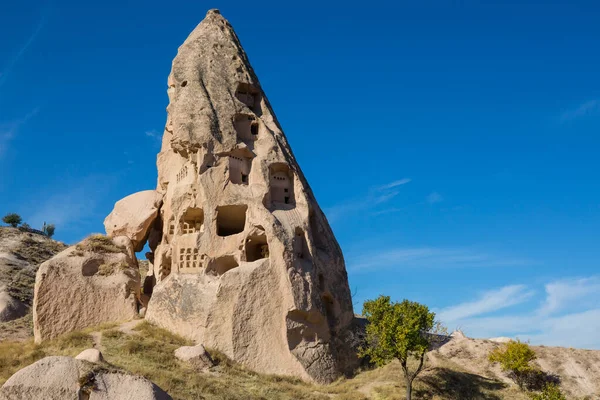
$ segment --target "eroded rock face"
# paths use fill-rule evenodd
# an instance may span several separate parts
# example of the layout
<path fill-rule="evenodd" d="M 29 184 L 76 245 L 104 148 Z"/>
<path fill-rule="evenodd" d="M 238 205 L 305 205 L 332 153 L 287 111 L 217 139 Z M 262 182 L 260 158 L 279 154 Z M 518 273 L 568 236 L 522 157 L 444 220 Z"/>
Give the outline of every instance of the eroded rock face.
<path fill-rule="evenodd" d="M 137 316 L 140 287 L 140 277 L 137 265 L 124 247 L 118 247 L 111 239 L 100 236 L 92 236 L 79 244 L 68 248 L 42 264 L 37 272 L 34 290 L 33 315 L 35 341 L 39 343 L 43 340 L 50 339 L 62 334 L 107 322 L 114 322 L 132 319 Z M 122 238 L 115 242 L 124 243 Z"/>
<path fill-rule="evenodd" d="M 44 358 L 31 365 L 20 370 L 8 379 L 0 390 L 0 400 L 28 400 L 35 399 L 58 400 L 70 399 L 91 400 L 111 399 L 128 400 L 170 400 L 171 398 L 168 394 L 150 381 L 142 377 L 115 372 L 108 372 L 89 362 L 68 357 L 60 357 L 55 356 Z"/>
<path fill-rule="evenodd" d="M 330 382 L 355 364 L 356 358 L 345 340 L 346 331 L 354 317 L 343 256 L 325 217 L 319 207 L 267 100 L 232 27 L 216 10 L 212 10 L 180 47 L 168 80 L 168 114 L 161 150 L 157 158 L 158 174 L 157 192 L 164 196 L 159 216 L 149 231 L 149 274 L 144 285 L 144 295 L 152 293 L 146 314 L 149 321 L 223 352 L 233 359 L 261 372 L 292 375 L 321 382 Z"/>
<path fill-rule="evenodd" d="M 120 200 L 116 203 L 114 209 L 106 218 L 104 222 L 105 229 L 108 235 L 112 237 L 123 236 L 128 237 L 132 243 L 135 251 L 141 251 L 149 233 L 150 229 L 156 218 L 162 202 L 163 195 L 153 190 L 148 190 L 135 193 Z"/>

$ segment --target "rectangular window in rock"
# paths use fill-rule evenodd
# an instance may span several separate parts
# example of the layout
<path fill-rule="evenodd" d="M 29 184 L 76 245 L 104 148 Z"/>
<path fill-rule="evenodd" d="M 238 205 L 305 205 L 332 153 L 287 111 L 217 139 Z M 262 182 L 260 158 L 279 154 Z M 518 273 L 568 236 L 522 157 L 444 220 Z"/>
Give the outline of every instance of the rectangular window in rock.
<path fill-rule="evenodd" d="M 181 226 L 181 233 L 186 234 L 197 233 L 202 231 L 204 215 L 203 214 L 203 210 L 198 208 L 189 208 L 183 215 L 180 222 Z"/>
<path fill-rule="evenodd" d="M 270 183 L 270 197 L 272 205 L 276 206 L 279 204 L 295 204 L 293 189 L 293 173 L 287 164 L 283 163 L 277 163 L 270 166 L 269 170 L 270 174 L 269 185 Z"/>
<path fill-rule="evenodd" d="M 229 153 L 229 178 L 232 183 L 237 184 L 248 184 L 248 178 L 250 173 L 252 161 L 251 152 L 246 149 L 238 149 Z"/>
<path fill-rule="evenodd" d="M 236 131 L 238 137 L 243 141 L 248 143 L 257 140 L 259 129 L 258 123 L 253 115 L 243 114 L 237 114 L 234 118 L 234 127 Z"/>
<path fill-rule="evenodd" d="M 261 259 L 269 257 L 269 248 L 267 242 L 266 236 L 264 235 L 253 235 L 248 237 L 246 241 L 245 247 L 246 253 L 246 261 L 251 262 Z"/>
<path fill-rule="evenodd" d="M 237 89 L 235 93 L 236 98 L 239 100 L 251 109 L 253 109 L 258 105 L 259 91 L 255 87 L 248 83 L 239 83 Z"/>
<path fill-rule="evenodd" d="M 196 248 L 180 248 L 179 253 L 178 264 L 180 272 L 196 272 L 200 269 L 201 265 L 198 249 Z"/>
<path fill-rule="evenodd" d="M 225 206 L 221 206 L 217 207 L 217 235 L 222 236 L 227 236 L 239 233 L 244 231 L 246 218 L 247 205 L 229 205 Z"/>

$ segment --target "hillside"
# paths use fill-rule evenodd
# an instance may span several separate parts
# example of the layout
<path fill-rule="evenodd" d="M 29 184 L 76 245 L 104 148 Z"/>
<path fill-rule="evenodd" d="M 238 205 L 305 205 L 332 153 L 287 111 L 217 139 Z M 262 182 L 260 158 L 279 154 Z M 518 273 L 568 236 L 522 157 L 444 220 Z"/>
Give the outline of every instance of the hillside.
<path fill-rule="evenodd" d="M 30 328 L 30 316 L 27 315 L 33 299 L 33 288 L 35 281 L 35 275 L 40 264 L 47 260 L 67 247 L 64 243 L 59 242 L 40 234 L 29 232 L 23 229 L 8 227 L 0 227 L 0 339 L 7 337 L 26 337 Z"/>

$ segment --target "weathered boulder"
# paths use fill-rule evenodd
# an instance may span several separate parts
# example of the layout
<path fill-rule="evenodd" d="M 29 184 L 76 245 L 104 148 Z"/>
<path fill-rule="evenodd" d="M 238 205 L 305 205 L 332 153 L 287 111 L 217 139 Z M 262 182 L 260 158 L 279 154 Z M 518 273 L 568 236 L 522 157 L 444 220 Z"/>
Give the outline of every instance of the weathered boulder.
<path fill-rule="evenodd" d="M 23 303 L 19 300 L 10 296 L 6 289 L 6 286 L 0 284 L 0 322 L 10 321 L 23 316 L 26 314 L 29 308 Z"/>
<path fill-rule="evenodd" d="M 193 366 L 196 370 L 204 370 L 214 366 L 214 362 L 211 357 L 205 349 L 203 345 L 200 344 L 195 346 L 183 346 L 175 350 L 175 357 L 182 361 L 186 362 Z"/>
<path fill-rule="evenodd" d="M 152 293 L 145 318 L 162 327 L 224 352 L 227 356 L 259 372 L 291 375 L 328 383 L 356 366 L 356 357 L 346 339 L 346 331 L 353 321 L 354 314 L 342 252 L 298 164 L 233 28 L 216 10 L 211 10 L 178 50 L 168 81 L 169 104 L 161 151 L 158 156 L 158 191 L 164 195 L 159 217 L 151 229 L 149 244 L 151 250 L 147 293 Z"/>
<path fill-rule="evenodd" d="M 75 359 L 79 360 L 83 360 L 94 363 L 100 363 L 104 362 L 104 359 L 101 352 L 98 349 L 92 348 L 84 350 L 82 352 L 75 357 Z"/>
<path fill-rule="evenodd" d="M 150 231 L 152 225 L 158 214 L 162 201 L 163 195 L 153 190 L 147 190 L 132 194 L 118 201 L 115 205 L 113 210 L 105 219 L 104 224 L 107 235 L 111 237 L 126 236 L 131 240 L 136 251 L 141 251 Z"/>
<path fill-rule="evenodd" d="M 0 400 L 28 400 L 35 399 L 54 400 L 77 399 L 102 400 L 165 400 L 172 399 L 169 395 L 153 383 L 142 377 L 130 375 L 118 372 L 108 372 L 104 369 L 88 362 L 67 357 L 53 357 L 48 357 L 20 370 L 8 379 L 0 390 Z"/>
<path fill-rule="evenodd" d="M 116 246 L 111 239 L 101 235 L 93 235 L 75 246 L 70 247 L 41 265 L 37 273 L 34 291 L 33 316 L 35 341 L 38 343 L 65 333 L 108 322 L 115 322 L 136 318 L 138 311 L 138 298 L 140 290 L 140 278 L 137 266 L 123 247 Z"/>

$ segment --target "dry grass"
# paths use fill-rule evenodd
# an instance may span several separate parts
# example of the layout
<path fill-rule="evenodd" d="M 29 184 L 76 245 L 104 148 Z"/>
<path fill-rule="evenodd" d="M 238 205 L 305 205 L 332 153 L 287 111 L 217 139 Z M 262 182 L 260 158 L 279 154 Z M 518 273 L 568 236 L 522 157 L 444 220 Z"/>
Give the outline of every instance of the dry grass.
<path fill-rule="evenodd" d="M 81 332 L 75 332 L 44 343 L 40 345 L 36 345 L 32 339 L 23 342 L 9 341 L 0 342 L 0 385 L 4 383 L 10 376 L 20 369 L 42 358 L 52 355 L 56 355 L 75 356 L 84 349 L 92 347 L 93 342 L 92 338 L 89 334 Z"/>
<path fill-rule="evenodd" d="M 11 321 L 5 322 L 0 322 L 0 342 L 8 340 L 15 341 L 19 341 L 28 340 L 33 334 L 33 320 L 32 313 L 30 312 L 22 317 Z"/>
<path fill-rule="evenodd" d="M 191 344 L 188 340 L 144 322 L 133 329 L 136 334 L 130 335 L 115 329 L 117 324 L 109 324 L 62 337 L 37 346 L 32 341 L 0 343 L 0 385 L 15 371 L 48 355 L 75 355 L 85 348 L 92 347 L 91 331 L 102 331 L 103 355 L 109 364 L 103 367 L 120 369 L 146 377 L 168 392 L 175 399 L 247 399 L 324 400 L 333 398 L 343 400 L 364 400 L 369 399 L 388 400 L 405 399 L 405 389 L 401 369 L 398 363 L 392 363 L 384 367 L 363 371 L 352 378 L 341 379 L 330 385 L 316 385 L 294 378 L 254 373 L 217 352 L 208 350 L 218 364 L 208 372 L 200 373 L 174 357 L 174 352 L 178 347 Z M 503 383 L 465 372 L 458 365 L 448 364 L 425 370 L 414 386 L 414 398 L 421 400 L 476 400 L 525 400 L 526 396 Z"/>
<path fill-rule="evenodd" d="M 98 268 L 98 270 L 97 275 L 106 276 L 112 275 L 120 271 L 125 271 L 129 269 L 129 265 L 125 262 L 121 262 L 119 263 L 107 263 L 101 264 Z"/>
<path fill-rule="evenodd" d="M 80 243 L 76 245 L 76 249 L 81 252 L 82 251 L 86 251 L 98 253 L 119 253 L 124 252 L 124 248 L 118 246 L 113 243 L 112 239 L 104 235 L 100 234 L 93 234 Z"/>

